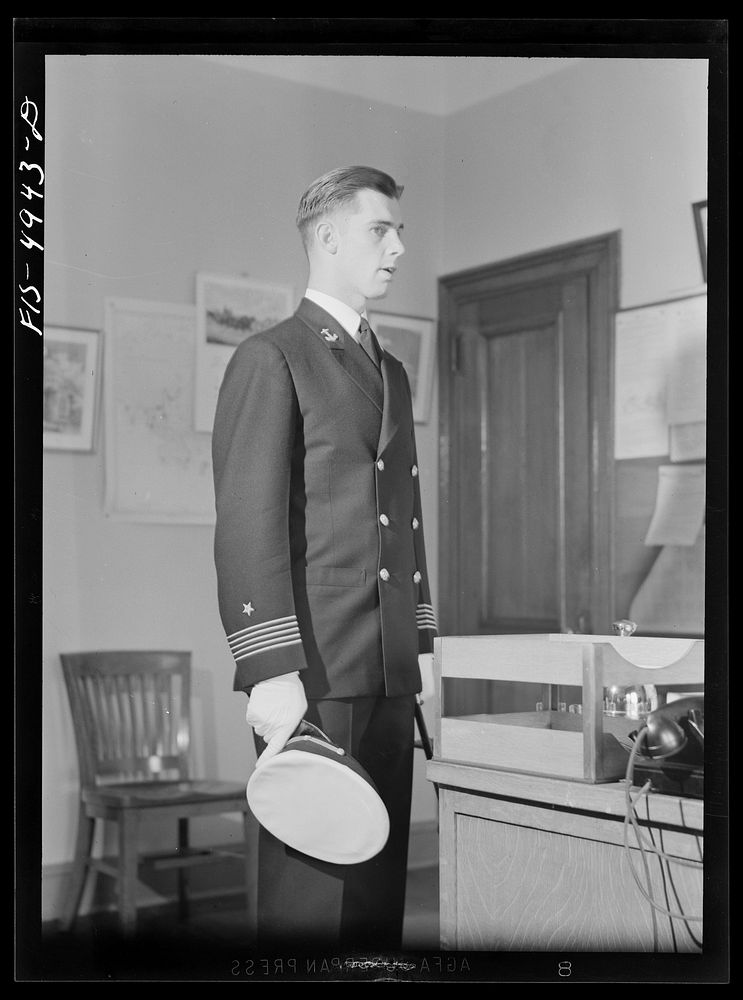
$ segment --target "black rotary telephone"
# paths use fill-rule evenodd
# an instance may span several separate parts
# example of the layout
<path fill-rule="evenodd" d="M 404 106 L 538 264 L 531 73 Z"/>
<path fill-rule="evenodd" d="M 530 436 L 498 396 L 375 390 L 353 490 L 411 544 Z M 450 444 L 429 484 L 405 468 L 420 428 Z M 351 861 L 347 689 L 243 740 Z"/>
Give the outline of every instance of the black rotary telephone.
<path fill-rule="evenodd" d="M 642 756 L 673 764 L 696 768 L 704 768 L 704 700 L 702 696 L 695 695 L 680 698 L 655 710 L 647 716 L 646 725 L 643 729 L 630 733 L 630 739 L 636 740 L 642 732 L 641 746 L 637 749 Z"/>

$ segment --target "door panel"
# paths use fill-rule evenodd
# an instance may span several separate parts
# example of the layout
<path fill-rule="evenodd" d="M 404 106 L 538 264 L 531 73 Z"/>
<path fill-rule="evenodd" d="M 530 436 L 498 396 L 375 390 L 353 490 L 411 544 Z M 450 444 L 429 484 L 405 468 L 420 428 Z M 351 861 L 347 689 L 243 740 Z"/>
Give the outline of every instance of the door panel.
<path fill-rule="evenodd" d="M 589 577 L 585 564 L 590 547 L 590 470 L 587 343 L 588 315 L 586 279 L 537 284 L 527 291 L 499 292 L 462 305 L 460 372 L 454 389 L 458 428 L 452 444 L 461 457 L 458 504 L 463 549 L 467 554 L 460 609 L 461 630 L 464 634 L 560 631 L 572 626 L 590 604 Z"/>
<path fill-rule="evenodd" d="M 561 615 L 558 593 L 559 565 L 560 486 L 559 436 L 554 415 L 559 408 L 560 393 L 557 376 L 559 352 L 558 327 L 554 324 L 545 328 L 481 338 L 483 389 L 480 398 L 484 435 L 482 451 L 482 536 L 481 557 L 483 582 L 478 628 L 488 632 L 501 631 L 501 622 L 518 620 L 550 621 L 556 629 Z"/>
<path fill-rule="evenodd" d="M 616 302 L 617 237 L 612 234 L 441 279 L 440 286 L 441 442 L 440 565 L 440 613 L 443 634 L 491 634 L 562 631 L 609 631 L 612 602 L 611 559 L 611 324 Z"/>

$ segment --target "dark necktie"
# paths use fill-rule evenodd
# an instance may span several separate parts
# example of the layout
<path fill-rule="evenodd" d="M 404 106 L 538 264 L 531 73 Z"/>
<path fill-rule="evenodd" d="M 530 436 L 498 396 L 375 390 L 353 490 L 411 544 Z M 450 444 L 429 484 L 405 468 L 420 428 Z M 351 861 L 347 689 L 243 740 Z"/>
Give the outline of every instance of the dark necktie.
<path fill-rule="evenodd" d="M 379 357 L 376 345 L 376 339 L 366 319 L 363 316 L 360 321 L 358 342 L 377 368 L 379 368 Z"/>

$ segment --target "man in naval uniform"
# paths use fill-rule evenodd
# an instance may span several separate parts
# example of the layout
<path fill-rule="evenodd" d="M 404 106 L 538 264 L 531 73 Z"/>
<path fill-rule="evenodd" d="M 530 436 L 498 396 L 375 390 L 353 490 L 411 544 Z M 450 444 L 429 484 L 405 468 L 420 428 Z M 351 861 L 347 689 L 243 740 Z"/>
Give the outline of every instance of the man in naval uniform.
<path fill-rule="evenodd" d="M 386 295 L 404 250 L 399 200 L 402 190 L 389 175 L 365 166 L 336 169 L 314 181 L 300 201 L 297 222 L 309 262 L 308 288 L 293 317 L 242 342 L 232 356 L 221 387 L 213 432 L 213 456 L 217 513 L 215 548 L 220 616 L 235 663 L 234 689 L 248 693 L 247 720 L 254 729 L 259 767 L 281 749 L 304 717 L 357 759 L 373 779 L 390 815 L 390 836 L 384 849 L 368 862 L 333 866 L 290 849 L 261 827 L 258 866 L 258 941 L 332 945 L 348 948 L 400 948 L 404 904 L 412 774 L 415 696 L 422 689 L 418 655 L 430 655 L 436 625 L 427 576 L 411 395 L 403 365 L 378 344 L 366 321 L 366 302 Z"/>

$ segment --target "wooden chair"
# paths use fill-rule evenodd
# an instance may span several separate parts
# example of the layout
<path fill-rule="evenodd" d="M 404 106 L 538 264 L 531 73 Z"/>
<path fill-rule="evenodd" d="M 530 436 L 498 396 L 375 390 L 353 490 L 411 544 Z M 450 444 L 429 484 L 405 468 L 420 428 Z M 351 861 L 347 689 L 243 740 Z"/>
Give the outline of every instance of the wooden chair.
<path fill-rule="evenodd" d="M 191 653 L 179 651 L 109 651 L 60 654 L 76 739 L 80 774 L 80 804 L 71 889 L 60 926 L 68 930 L 75 921 L 89 871 L 106 873 L 117 880 L 119 919 L 125 934 L 135 930 L 137 914 L 136 891 L 140 865 L 177 869 L 178 913 L 184 919 L 188 913 L 187 868 L 231 855 L 243 857 L 247 893 L 250 889 L 250 873 L 247 855 L 249 812 L 244 785 L 213 780 L 190 780 L 188 768 L 189 741 Z M 242 853 L 189 848 L 189 821 L 191 817 L 242 812 L 244 843 Z M 140 855 L 138 839 L 140 819 L 171 818 L 177 819 L 177 849 L 155 855 Z M 118 825 L 118 858 L 115 864 L 91 857 L 96 820 L 114 820 Z"/>

